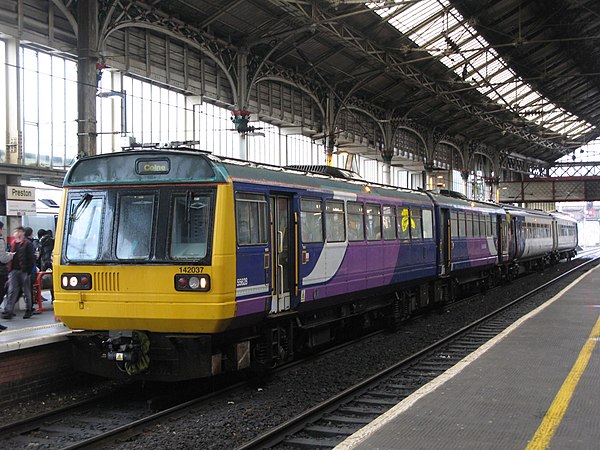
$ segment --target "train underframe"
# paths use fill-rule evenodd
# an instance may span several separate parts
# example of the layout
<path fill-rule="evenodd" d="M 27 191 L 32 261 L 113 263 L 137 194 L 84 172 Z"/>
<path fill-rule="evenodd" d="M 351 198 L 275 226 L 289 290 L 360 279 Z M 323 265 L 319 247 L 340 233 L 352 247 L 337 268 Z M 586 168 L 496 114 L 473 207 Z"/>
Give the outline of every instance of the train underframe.
<path fill-rule="evenodd" d="M 444 306 L 474 292 L 482 292 L 498 284 L 512 280 L 524 270 L 533 270 L 574 256 L 575 251 L 569 251 L 536 260 L 468 271 L 443 278 L 428 280 L 417 285 L 404 285 L 357 295 L 320 300 L 315 306 L 308 303 L 302 304 L 298 310 L 263 317 L 258 326 L 235 329 L 230 332 L 212 335 L 204 334 L 156 333 L 136 330 L 84 331 L 72 333 L 76 369 L 110 378 L 124 378 L 135 377 L 158 381 L 173 381 L 209 377 L 225 373 L 249 369 L 260 373 L 290 361 L 298 356 L 345 340 L 360 333 L 383 327 L 396 328 L 405 320 L 426 310 L 437 308 L 443 311 Z"/>

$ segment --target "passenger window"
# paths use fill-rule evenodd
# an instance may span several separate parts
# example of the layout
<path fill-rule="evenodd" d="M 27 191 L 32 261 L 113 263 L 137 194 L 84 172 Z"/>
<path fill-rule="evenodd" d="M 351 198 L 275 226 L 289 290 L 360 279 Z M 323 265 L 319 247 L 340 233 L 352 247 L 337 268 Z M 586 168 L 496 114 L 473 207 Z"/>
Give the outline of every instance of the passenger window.
<path fill-rule="evenodd" d="M 452 210 L 451 215 L 451 236 L 454 237 L 458 237 L 459 235 L 458 216 L 458 212 Z"/>
<path fill-rule="evenodd" d="M 424 209 L 422 212 L 423 235 L 423 239 L 433 239 L 433 215 L 432 211 L 428 209 Z"/>
<path fill-rule="evenodd" d="M 152 225 L 154 221 L 154 195 L 122 195 L 119 201 L 119 215 L 117 233 L 116 256 L 120 259 L 144 259 L 149 257 L 150 253 L 150 245 L 152 233 Z"/>
<path fill-rule="evenodd" d="M 367 240 L 381 240 L 381 208 L 379 205 L 367 204 L 366 207 L 366 218 Z"/>
<path fill-rule="evenodd" d="M 238 245 L 265 245 L 268 241 L 268 236 L 267 203 L 264 195 L 249 193 L 236 193 L 236 213 L 237 239 Z"/>
<path fill-rule="evenodd" d="M 410 209 L 411 223 L 411 239 L 421 239 L 422 237 L 421 211 L 420 209 Z"/>
<path fill-rule="evenodd" d="M 345 241 L 345 214 L 343 201 L 326 201 L 326 236 L 328 242 L 341 242 Z"/>
<path fill-rule="evenodd" d="M 392 240 L 396 239 L 396 216 L 395 207 L 391 206 L 383 206 L 383 234 L 385 240 Z"/>
<path fill-rule="evenodd" d="M 361 241 L 365 239 L 364 230 L 364 226 L 363 205 L 359 203 L 349 202 L 347 204 L 348 226 L 348 239 L 351 241 Z"/>
<path fill-rule="evenodd" d="M 301 198 L 301 215 L 302 241 L 305 243 L 323 242 L 323 231 L 322 208 L 322 203 L 320 199 Z"/>
<path fill-rule="evenodd" d="M 408 208 L 397 208 L 398 218 L 397 222 L 398 230 L 398 235 L 401 240 L 410 240 L 410 228 L 412 228 L 414 228 L 414 223 L 411 227 L 410 213 Z"/>
<path fill-rule="evenodd" d="M 469 237 L 473 237 L 473 216 L 471 213 L 467 213 L 466 216 L 466 236 Z"/>
<path fill-rule="evenodd" d="M 464 212 L 460 212 L 458 213 L 459 223 L 459 234 L 462 238 L 466 236 L 466 219 L 465 214 Z"/>

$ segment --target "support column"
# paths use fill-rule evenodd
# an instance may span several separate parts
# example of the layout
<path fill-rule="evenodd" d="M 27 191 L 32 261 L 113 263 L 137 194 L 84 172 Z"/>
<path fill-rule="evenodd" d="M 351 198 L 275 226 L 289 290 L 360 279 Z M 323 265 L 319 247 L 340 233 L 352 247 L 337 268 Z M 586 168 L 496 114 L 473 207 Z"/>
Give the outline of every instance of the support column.
<path fill-rule="evenodd" d="M 4 231 L 4 237 L 8 242 L 8 237 L 10 237 L 16 227 L 22 225 L 22 218 L 19 216 L 7 216 Z M 7 185 L 16 186 L 20 186 L 21 181 L 21 177 L 16 175 L 0 174 L 0 189 L 5 190 Z M 4 195 L 1 197 L 4 198 Z"/>
<path fill-rule="evenodd" d="M 19 39 L 10 38 L 6 38 L 6 59 L 5 74 L 6 85 L 12 88 L 6 90 L 6 147 L 7 153 L 6 158 L 6 162 L 10 164 L 23 164 L 23 143 L 22 116 L 20 96 L 21 90 L 21 79 L 19 75 L 21 64 L 19 49 L 20 43 Z"/>
<path fill-rule="evenodd" d="M 485 180 L 488 190 L 488 196 L 487 200 L 494 202 L 499 203 L 499 177 L 493 176 L 489 177 Z"/>
<path fill-rule="evenodd" d="M 326 115 L 325 119 L 326 127 L 325 140 L 326 162 L 327 166 L 332 166 L 332 157 L 334 152 L 335 140 L 335 95 L 332 90 L 327 94 L 326 107 Z"/>
<path fill-rule="evenodd" d="M 77 4 L 78 38 L 77 48 L 78 54 L 78 145 L 78 157 L 91 156 L 97 154 L 96 103 L 98 51 L 98 2 L 94 0 L 79 0 Z"/>
<path fill-rule="evenodd" d="M 389 148 L 384 148 L 381 153 L 384 165 L 383 166 L 383 178 L 382 182 L 387 185 L 391 185 L 391 165 L 393 154 L 393 149 Z"/>
<path fill-rule="evenodd" d="M 469 192 L 468 187 L 469 189 L 468 183 L 470 174 L 469 170 L 467 170 L 463 169 L 462 171 L 461 169 L 461 177 L 463 181 L 464 184 L 465 194 L 468 198 L 469 195 Z"/>
<path fill-rule="evenodd" d="M 237 55 L 237 85 L 238 97 L 237 101 L 238 111 L 245 113 L 245 123 L 244 128 L 248 130 L 248 124 L 250 113 L 247 109 L 246 101 L 248 88 L 248 51 L 241 48 Z M 238 129 L 239 137 L 239 158 L 242 160 L 248 160 L 247 137 L 247 131 L 240 131 L 242 128 L 235 127 Z"/>
<path fill-rule="evenodd" d="M 424 165 L 424 169 L 422 173 L 423 181 L 423 190 L 432 190 L 434 186 L 431 180 L 432 175 L 434 167 L 435 150 L 440 139 L 434 128 L 427 131 L 426 139 L 426 143 Z"/>

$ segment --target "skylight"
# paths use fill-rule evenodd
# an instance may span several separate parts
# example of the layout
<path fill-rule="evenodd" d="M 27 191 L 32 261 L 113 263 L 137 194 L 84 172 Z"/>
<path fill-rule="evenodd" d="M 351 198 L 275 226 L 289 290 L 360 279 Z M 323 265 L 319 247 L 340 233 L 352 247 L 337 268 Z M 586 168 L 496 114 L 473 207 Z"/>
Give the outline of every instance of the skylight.
<path fill-rule="evenodd" d="M 449 0 L 432 0 L 410 1 L 396 0 L 394 6 L 387 7 L 391 2 L 374 2 L 366 4 L 422 49 L 438 59 L 462 79 L 470 84 L 481 93 L 500 105 L 524 118 L 545 128 L 548 132 L 550 138 L 554 136 L 575 139 L 591 130 L 593 126 L 552 103 L 518 76 L 487 42 L 451 4 Z"/>

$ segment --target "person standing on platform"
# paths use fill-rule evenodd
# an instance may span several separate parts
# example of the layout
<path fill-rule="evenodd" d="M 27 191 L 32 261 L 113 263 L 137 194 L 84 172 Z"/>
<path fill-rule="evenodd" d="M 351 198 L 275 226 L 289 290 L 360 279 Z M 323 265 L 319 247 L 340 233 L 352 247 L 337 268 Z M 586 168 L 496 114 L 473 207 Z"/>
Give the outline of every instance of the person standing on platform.
<path fill-rule="evenodd" d="M 9 265 L 9 284 L 7 304 L 2 317 L 9 320 L 15 316 L 14 312 L 14 306 L 18 299 L 21 290 L 25 296 L 26 310 L 23 319 L 31 318 L 33 309 L 31 282 L 31 276 L 35 263 L 35 259 L 32 242 L 25 238 L 25 229 L 22 227 L 17 227 L 14 232 L 14 240 L 12 246 L 12 250 L 14 253 L 13 259 Z"/>
<path fill-rule="evenodd" d="M 4 230 L 4 223 L 0 221 L 0 304 L 2 303 L 6 290 L 5 288 L 7 283 L 8 277 L 8 270 L 7 265 L 13 258 L 13 253 L 7 251 L 7 245 L 5 240 L 3 236 Z M 6 330 L 6 326 L 0 324 L 0 331 Z"/>
<path fill-rule="evenodd" d="M 52 255 L 54 246 L 54 242 L 52 230 L 46 230 L 44 234 L 40 239 L 40 255 L 39 259 L 40 263 L 40 268 L 42 272 L 52 271 Z M 43 277 L 50 277 L 50 289 L 52 303 L 54 300 L 54 292 L 51 280 L 52 275 L 47 274 Z"/>

